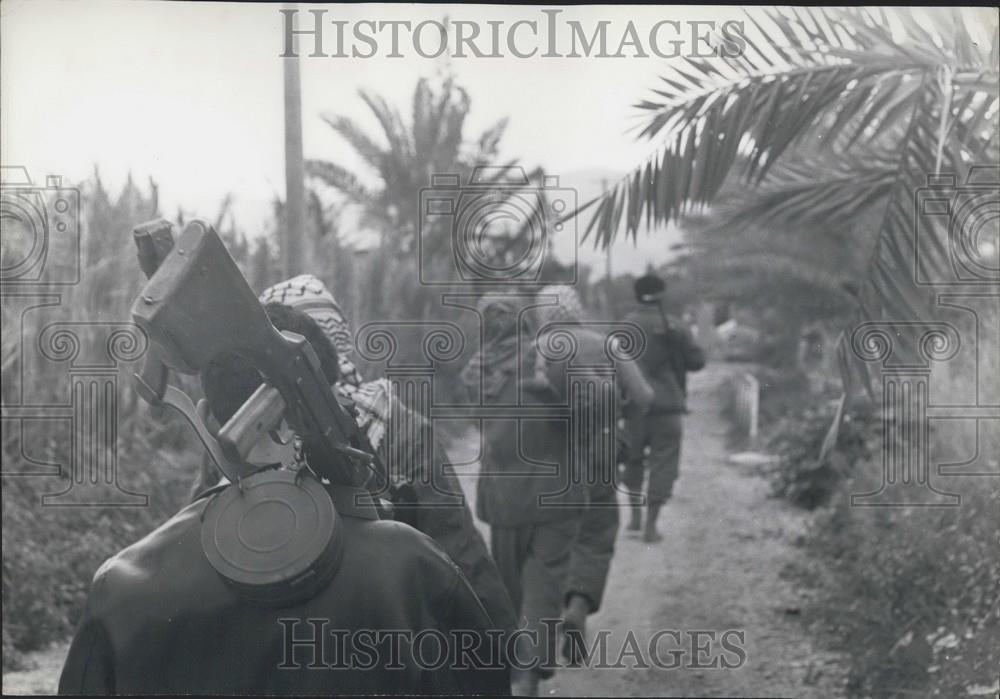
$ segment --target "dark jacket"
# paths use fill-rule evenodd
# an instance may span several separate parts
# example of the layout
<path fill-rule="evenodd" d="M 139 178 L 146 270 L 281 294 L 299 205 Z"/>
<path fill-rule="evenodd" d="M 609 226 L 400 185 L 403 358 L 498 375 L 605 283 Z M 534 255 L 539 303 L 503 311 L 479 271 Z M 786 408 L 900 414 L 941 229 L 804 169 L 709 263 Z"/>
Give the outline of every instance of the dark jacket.
<path fill-rule="evenodd" d="M 537 385 L 533 377 L 534 361 L 527 361 L 522 369 L 521 380 L 511 377 L 488 405 L 496 410 L 495 417 L 483 418 L 483 452 L 477 489 L 477 515 L 492 526 L 513 527 L 562 520 L 579 515 L 588 495 L 579 473 L 573 472 L 569 457 L 569 420 L 558 407 L 552 407 L 561 400 L 549 388 Z M 533 356 L 526 342 L 521 357 Z"/>
<path fill-rule="evenodd" d="M 657 307 L 645 305 L 627 315 L 626 320 L 638 324 L 646 335 L 646 349 L 638 361 L 645 377 L 654 389 L 655 397 L 649 409 L 649 413 L 686 413 L 686 373 L 703 369 L 705 362 L 704 352 L 695 342 L 690 332 L 680 324 L 674 321 L 664 322 L 664 318 Z"/>
<path fill-rule="evenodd" d="M 341 516 L 345 555 L 331 584 L 307 602 L 282 609 L 255 607 L 238 598 L 209 565 L 201 549 L 200 520 L 209 498 L 198 499 L 144 539 L 109 559 L 96 574 L 87 605 L 60 679 L 59 693 L 344 694 L 464 693 L 505 694 L 509 689 L 506 670 L 453 669 L 449 659 L 440 670 L 422 669 L 415 661 L 404 637 L 396 669 L 389 669 L 391 637 L 376 658 L 372 669 L 323 667 L 338 662 L 347 638 L 330 634 L 366 630 L 408 632 L 435 630 L 449 639 L 451 630 L 465 630 L 483 638 L 484 655 L 488 660 L 486 631 L 495 625 L 456 566 L 429 537 L 402 523 L 380 520 L 372 506 L 355 505 L 351 490 L 330 490 Z M 289 645 L 290 637 L 309 639 L 317 628 L 323 643 L 317 647 Z M 426 643 L 424 667 L 435 662 L 436 639 Z M 355 665 L 371 664 L 373 654 L 363 651 L 352 659 Z M 351 636 L 354 649 L 365 644 Z"/>
<path fill-rule="evenodd" d="M 465 495 L 452 466 L 452 462 L 433 428 L 421 414 L 406 407 L 393 398 L 395 416 L 391 431 L 381 443 L 379 453 L 384 464 L 391 473 L 386 475 L 394 487 L 379 495 L 387 496 L 393 505 L 395 519 L 407 523 L 433 539 L 460 568 L 498 628 L 511 633 L 518 625 L 512 604 L 485 542 L 476 527 Z"/>

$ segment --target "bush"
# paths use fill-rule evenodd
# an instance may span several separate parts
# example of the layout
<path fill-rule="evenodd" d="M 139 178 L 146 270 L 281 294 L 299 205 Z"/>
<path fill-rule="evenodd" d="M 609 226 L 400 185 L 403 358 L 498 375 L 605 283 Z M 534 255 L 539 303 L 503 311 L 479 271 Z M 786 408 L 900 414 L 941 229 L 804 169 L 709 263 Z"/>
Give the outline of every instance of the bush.
<path fill-rule="evenodd" d="M 836 447 L 822 462 L 819 458 L 823 443 L 835 418 L 836 403 L 826 402 L 782 418 L 769 443 L 769 449 L 779 457 L 769 474 L 774 494 L 804 508 L 812 509 L 827 502 L 843 480 L 849 476 L 856 464 L 871 457 L 873 447 L 880 437 L 880 421 L 870 407 L 860 406 L 846 412 L 840 426 Z"/>
<path fill-rule="evenodd" d="M 793 570 L 815 593 L 805 616 L 814 622 L 821 636 L 850 658 L 848 691 L 857 696 L 966 696 L 972 686 L 986 687 L 996 681 L 996 668 L 1000 666 L 1000 556 L 995 555 L 1000 545 L 1000 490 L 982 487 L 982 479 L 956 479 L 964 500 L 959 508 L 851 508 L 849 493 L 871 491 L 878 484 L 875 474 L 881 470 L 868 461 L 857 476 L 846 480 L 829 508 L 820 511 L 803 543 L 809 556 Z"/>
<path fill-rule="evenodd" d="M 2 576 L 3 658 L 4 670 L 16 669 L 20 655 L 68 638 L 78 623 L 94 573 L 102 562 L 122 548 L 139 539 L 164 521 L 185 502 L 199 458 L 194 451 L 164 459 L 162 454 L 147 452 L 120 455 L 128 489 L 149 495 L 149 507 L 111 508 L 57 508 L 40 506 L 42 493 L 61 491 L 66 486 L 54 478 L 7 479 L 2 494 L 2 531 L 3 561 Z M 15 463 L 6 452 L 3 457 L 5 465 Z M 174 464 L 178 460 L 186 466 L 178 469 Z"/>

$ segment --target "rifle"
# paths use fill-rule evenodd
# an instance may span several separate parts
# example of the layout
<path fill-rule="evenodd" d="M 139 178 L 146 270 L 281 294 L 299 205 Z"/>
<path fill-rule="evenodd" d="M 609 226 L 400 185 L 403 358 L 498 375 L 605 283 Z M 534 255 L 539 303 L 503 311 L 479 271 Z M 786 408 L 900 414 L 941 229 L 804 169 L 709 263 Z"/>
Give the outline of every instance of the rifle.
<path fill-rule="evenodd" d="M 140 394 L 152 402 L 161 402 L 178 409 L 195 429 L 221 471 L 234 481 L 254 470 L 245 462 L 251 450 L 263 439 L 269 439 L 285 420 L 302 438 L 332 458 L 323 459 L 317 475 L 338 483 L 363 485 L 372 470 L 381 466 L 354 420 L 338 400 L 323 374 L 314 350 L 301 335 L 276 330 L 215 230 L 207 222 L 196 219 L 187 224 L 177 240 L 168 246 L 164 231 L 171 232 L 170 222 L 161 220 L 141 225 L 134 232 L 142 267 L 152 275 L 132 307 L 132 319 L 145 330 L 156 349 L 136 381 Z M 205 429 L 206 406 L 201 402 L 196 412 L 189 397 L 166 382 L 169 369 L 185 374 L 201 373 L 214 358 L 233 353 L 247 358 L 266 380 L 220 430 L 216 439 Z"/>
<path fill-rule="evenodd" d="M 687 395 L 687 368 L 684 364 L 683 358 L 676 347 L 672 347 L 668 354 L 669 367 L 683 395 Z M 676 344 L 680 342 L 677 338 L 683 333 L 669 317 L 664 308 L 662 299 L 659 295 L 655 298 L 655 303 L 664 326 L 664 335 L 668 343 L 672 342 Z"/>

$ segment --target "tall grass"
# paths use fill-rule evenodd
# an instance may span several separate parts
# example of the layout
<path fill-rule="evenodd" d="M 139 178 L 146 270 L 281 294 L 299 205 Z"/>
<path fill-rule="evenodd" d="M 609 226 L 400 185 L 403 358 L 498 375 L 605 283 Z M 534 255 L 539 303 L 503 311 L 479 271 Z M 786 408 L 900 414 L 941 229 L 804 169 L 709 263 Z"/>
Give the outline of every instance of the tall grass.
<path fill-rule="evenodd" d="M 131 387 L 132 364 L 118 367 L 118 476 L 124 489 L 148 495 L 147 507 L 42 507 L 42 495 L 63 492 L 68 486 L 71 435 L 68 421 L 4 420 L 2 448 L 4 478 L 2 498 L 3 588 L 3 657 L 5 669 L 15 666 L 22 653 L 65 638 L 76 624 L 93 574 L 101 561 L 154 528 L 183 503 L 203 457 L 185 425 L 170 412 L 145 406 Z M 81 186 L 80 281 L 72 286 L 47 285 L 16 293 L 6 289 L 0 307 L 2 323 L 2 369 L 4 410 L 23 405 L 68 405 L 69 379 L 67 362 L 50 361 L 40 354 L 38 342 L 44 327 L 57 321 L 124 323 L 130 321 L 129 310 L 143 283 L 130 231 L 138 223 L 160 215 L 156 184 L 140 187 L 130 179 L 116 196 L 109 192 L 96 174 Z M 107 330 L 76 325 L 81 357 L 99 355 L 107 341 Z M 64 246 L 49 246 L 53 253 L 45 262 L 56 269 L 71 270 L 75 262 Z M 231 227 L 223 231 L 245 266 L 253 251 Z M 4 235 L 4 245 L 12 244 L 18 237 Z M 44 300 L 59 302 L 31 309 Z M 188 379 L 184 388 L 198 390 Z"/>

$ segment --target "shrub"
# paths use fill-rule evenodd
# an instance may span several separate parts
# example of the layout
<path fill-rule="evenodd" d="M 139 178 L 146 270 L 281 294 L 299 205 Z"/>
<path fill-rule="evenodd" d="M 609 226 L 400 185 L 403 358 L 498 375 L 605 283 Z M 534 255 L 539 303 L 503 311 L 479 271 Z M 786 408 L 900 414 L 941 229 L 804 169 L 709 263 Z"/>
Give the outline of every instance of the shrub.
<path fill-rule="evenodd" d="M 42 493 L 61 491 L 65 485 L 55 478 L 7 479 L 2 494 L 2 557 L 3 662 L 5 671 L 17 667 L 20 655 L 68 637 L 78 623 L 93 576 L 100 564 L 123 547 L 139 539 L 168 518 L 186 499 L 199 457 L 194 451 L 170 455 L 144 450 L 140 453 L 121 453 L 122 475 L 129 489 L 149 495 L 149 507 L 111 508 L 63 508 L 41 507 Z M 4 465 L 14 463 L 11 453 L 3 453 Z"/>
<path fill-rule="evenodd" d="M 866 462 L 855 476 L 845 480 L 830 505 L 819 512 L 803 542 L 809 556 L 792 571 L 815 592 L 805 617 L 813 622 L 823 638 L 849 658 L 849 691 L 856 696 L 966 696 L 971 686 L 989 686 L 996 678 L 996 668 L 1000 666 L 1000 558 L 996 555 L 1000 542 L 1000 489 L 982 487 L 983 479 L 961 478 L 947 487 L 964 495 L 960 508 L 851 508 L 850 492 L 869 492 L 877 485 L 875 464 Z"/>
<path fill-rule="evenodd" d="M 850 475 L 855 465 L 871 456 L 873 446 L 879 438 L 880 422 L 871 407 L 862 405 L 846 412 L 840 426 L 836 447 L 823 461 L 819 459 L 823 443 L 835 417 L 836 405 L 830 402 L 824 402 L 799 412 L 786 415 L 781 421 L 769 443 L 769 449 L 779 457 L 769 474 L 774 494 L 807 509 L 812 509 L 827 502 L 840 483 Z"/>

